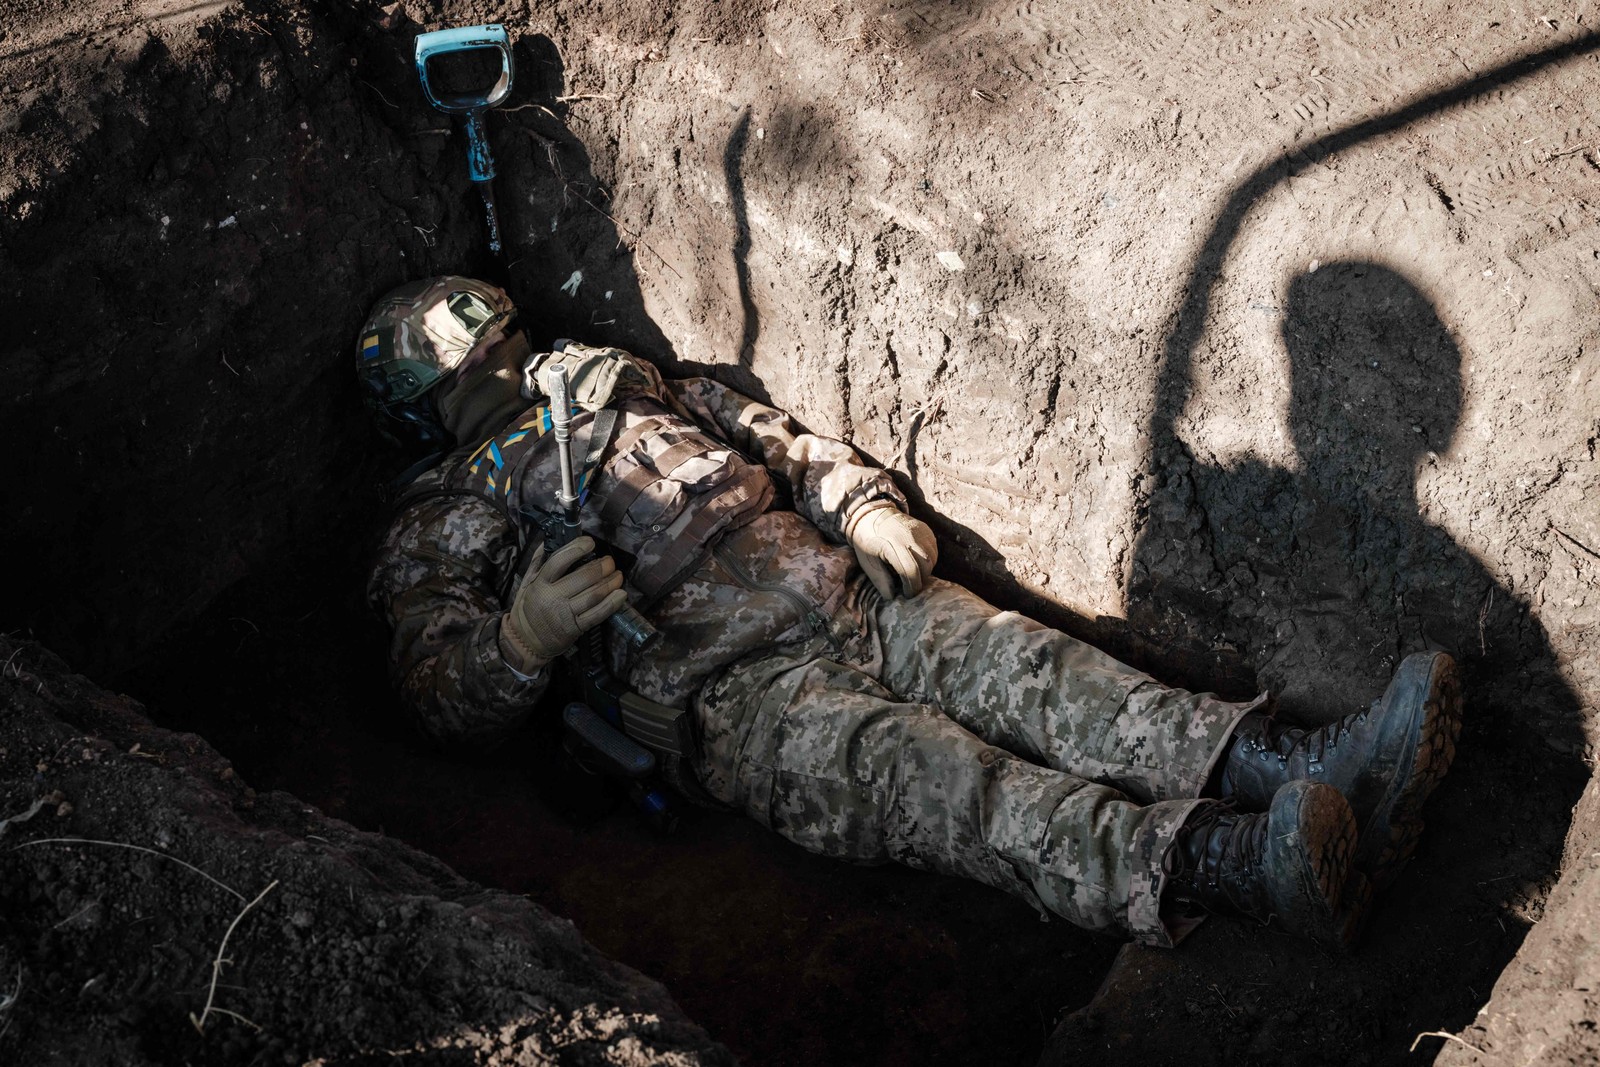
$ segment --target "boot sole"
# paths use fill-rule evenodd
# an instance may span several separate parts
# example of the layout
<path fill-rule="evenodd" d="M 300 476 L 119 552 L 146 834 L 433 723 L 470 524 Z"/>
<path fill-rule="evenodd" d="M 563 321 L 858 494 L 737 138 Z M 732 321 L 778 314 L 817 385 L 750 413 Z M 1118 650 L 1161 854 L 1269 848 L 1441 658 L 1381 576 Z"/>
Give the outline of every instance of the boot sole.
<path fill-rule="evenodd" d="M 1343 795 L 1331 785 L 1301 781 L 1289 783 L 1274 798 L 1269 832 L 1277 836 L 1273 851 L 1287 847 L 1292 850 L 1284 861 L 1292 865 L 1289 873 L 1295 891 L 1273 902 L 1286 928 L 1334 949 L 1348 950 L 1362 931 L 1371 894 L 1369 881 L 1352 866 L 1359 838 L 1355 817 Z"/>
<path fill-rule="evenodd" d="M 1443 653 L 1416 653 L 1404 659 L 1386 695 L 1393 702 L 1420 703 L 1423 719 L 1417 730 L 1417 739 L 1404 766 L 1398 767 L 1384 796 L 1361 832 L 1360 848 L 1355 857 L 1355 867 L 1364 872 L 1376 892 L 1389 887 L 1413 854 L 1424 827 L 1420 809 L 1450 768 L 1461 728 L 1460 681 L 1453 658 Z"/>

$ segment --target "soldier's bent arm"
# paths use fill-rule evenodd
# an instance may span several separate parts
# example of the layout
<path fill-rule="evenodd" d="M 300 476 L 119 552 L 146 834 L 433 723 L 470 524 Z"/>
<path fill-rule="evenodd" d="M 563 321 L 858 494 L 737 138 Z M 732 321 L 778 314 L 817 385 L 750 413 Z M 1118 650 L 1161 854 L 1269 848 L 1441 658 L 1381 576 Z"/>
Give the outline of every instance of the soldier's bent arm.
<path fill-rule="evenodd" d="M 498 644 L 502 609 L 499 593 L 516 558 L 515 534 L 502 514 L 480 498 L 457 494 L 428 498 L 403 509 L 388 530 L 368 587 L 369 600 L 391 628 L 390 668 L 402 699 L 425 733 L 440 741 L 489 742 L 509 734 L 526 719 L 548 684 L 550 668 L 541 668 L 532 675 L 520 675 L 505 662 Z"/>
<path fill-rule="evenodd" d="M 724 439 L 783 478 L 793 489 L 795 508 L 834 541 L 842 541 L 852 515 L 873 501 L 888 501 L 901 510 L 907 510 L 906 501 L 886 471 L 866 465 L 852 447 L 840 441 L 803 431 L 786 412 L 754 400 L 710 378 L 665 379 L 664 388 L 669 399 L 682 406 L 695 420 L 720 434 Z"/>

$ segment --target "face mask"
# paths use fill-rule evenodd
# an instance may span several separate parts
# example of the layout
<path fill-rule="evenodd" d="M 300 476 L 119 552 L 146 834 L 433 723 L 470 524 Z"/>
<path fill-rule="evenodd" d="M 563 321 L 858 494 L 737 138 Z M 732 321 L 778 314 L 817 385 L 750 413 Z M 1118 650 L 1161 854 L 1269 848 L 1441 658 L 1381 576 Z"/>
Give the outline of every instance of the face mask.
<path fill-rule="evenodd" d="M 521 396 L 522 367 L 530 352 L 529 342 L 521 331 L 494 343 L 481 361 L 463 371 L 459 371 L 440 397 L 438 406 L 441 422 L 459 444 L 475 443 L 498 431 L 528 404 Z"/>

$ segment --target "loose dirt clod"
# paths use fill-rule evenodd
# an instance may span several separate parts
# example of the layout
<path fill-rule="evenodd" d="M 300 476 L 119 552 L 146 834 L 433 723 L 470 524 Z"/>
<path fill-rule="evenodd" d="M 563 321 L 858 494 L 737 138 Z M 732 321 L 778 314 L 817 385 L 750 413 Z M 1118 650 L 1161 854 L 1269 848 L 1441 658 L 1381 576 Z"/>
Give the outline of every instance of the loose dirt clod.
<path fill-rule="evenodd" d="M 0 851 L 0 959 L 18 975 L 12 988 L 0 991 L 0 1056 L 6 1063 L 230 1064 L 319 1060 L 330 1067 L 371 1062 L 384 1049 L 408 1049 L 423 1062 L 505 1062 L 728 1064 L 732 1059 L 684 1017 L 659 986 L 597 955 L 570 926 L 525 899 L 476 887 L 408 847 L 328 819 L 284 793 L 253 794 L 199 738 L 155 729 L 136 705 L 69 673 L 49 653 L 0 638 L 0 657 L 20 649 L 31 671 L 50 680 L 47 696 L 0 678 L 0 804 L 12 806 L 20 790 L 37 788 L 29 752 L 93 745 L 101 759 L 46 762 L 45 785 L 76 798 L 71 838 L 37 838 Z M 167 852 L 115 840 L 137 829 L 206 864 L 214 874 Z M 165 762 L 142 760 L 127 751 L 135 746 L 166 752 Z M 228 884 L 263 884 L 249 900 Z"/>

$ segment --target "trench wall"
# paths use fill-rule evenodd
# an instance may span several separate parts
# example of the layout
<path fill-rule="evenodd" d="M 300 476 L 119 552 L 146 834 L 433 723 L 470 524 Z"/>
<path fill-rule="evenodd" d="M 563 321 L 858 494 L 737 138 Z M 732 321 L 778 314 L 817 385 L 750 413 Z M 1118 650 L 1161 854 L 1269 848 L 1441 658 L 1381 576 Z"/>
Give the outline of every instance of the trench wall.
<path fill-rule="evenodd" d="M 398 464 L 370 441 L 347 367 L 355 331 L 373 298 L 404 279 L 450 270 L 500 275 L 546 333 L 624 343 L 679 370 L 711 371 L 891 467 L 942 537 L 947 571 L 1178 681 L 1239 695 L 1271 687 L 1291 710 L 1328 714 L 1370 700 L 1405 652 L 1445 646 L 1463 659 L 1472 695 L 1467 744 L 1534 743 L 1564 768 L 1592 760 L 1600 666 L 1600 509 L 1595 508 L 1600 157 L 1588 96 L 1597 68 L 1592 4 L 1560 18 L 1415 4 L 1227 10 L 1163 2 L 1089 10 L 979 1 L 866 5 L 371 3 L 142 3 L 56 13 L 0 4 L 0 315 L 7 386 L 0 400 L 4 553 L 13 564 L 0 627 L 31 631 L 95 675 L 128 665 L 242 574 L 292 570 L 307 551 L 344 552 L 358 569 L 382 507 L 377 486 Z M 485 258 L 456 133 L 417 94 L 407 51 L 418 30 L 497 18 L 519 38 L 514 107 L 491 118 L 510 253 L 504 265 Z"/>

